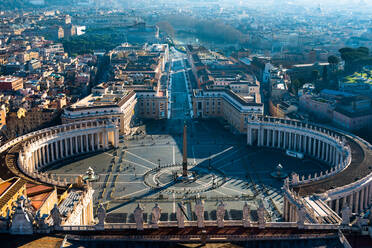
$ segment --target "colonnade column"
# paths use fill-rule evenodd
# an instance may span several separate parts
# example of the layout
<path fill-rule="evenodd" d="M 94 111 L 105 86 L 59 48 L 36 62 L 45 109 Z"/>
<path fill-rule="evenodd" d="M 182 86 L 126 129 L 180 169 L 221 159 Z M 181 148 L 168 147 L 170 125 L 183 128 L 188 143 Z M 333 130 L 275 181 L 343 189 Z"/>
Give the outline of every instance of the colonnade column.
<path fill-rule="evenodd" d="M 75 153 L 79 153 L 78 140 L 78 136 L 75 136 Z"/>
<path fill-rule="evenodd" d="M 282 131 L 278 130 L 278 137 L 277 148 L 280 148 L 281 146 L 282 135 Z"/>
<path fill-rule="evenodd" d="M 361 212 L 364 208 L 364 200 L 365 188 L 363 188 L 360 190 L 360 194 L 359 192 L 360 196 L 359 211 Z"/>
<path fill-rule="evenodd" d="M 284 140 L 284 144 L 283 145 L 284 149 L 287 149 L 287 132 L 283 131 Z"/>
<path fill-rule="evenodd" d="M 69 137 L 71 138 L 68 138 L 69 142 L 70 156 L 74 155 L 73 146 L 73 137 Z"/>
<path fill-rule="evenodd" d="M 89 145 L 88 134 L 84 135 L 85 137 L 85 151 L 88 152 L 89 152 Z"/>
<path fill-rule="evenodd" d="M 95 150 L 94 145 L 94 134 L 92 133 L 90 137 L 91 147 L 91 151 L 94 151 Z"/>
<path fill-rule="evenodd" d="M 96 138 L 96 142 L 95 142 L 98 150 L 99 148 L 100 150 L 99 137 L 99 133 L 96 133 L 96 137 L 94 138 Z"/>
<path fill-rule="evenodd" d="M 50 148 L 50 153 L 52 156 L 52 162 L 56 161 L 55 160 L 54 155 L 55 150 L 54 145 L 56 143 L 52 142 L 54 143 L 50 144 L 51 150 Z"/>
<path fill-rule="evenodd" d="M 336 199 L 335 202 L 336 200 L 335 205 L 335 211 L 338 215 L 339 213 L 339 203 L 340 199 Z"/>
<path fill-rule="evenodd" d="M 81 135 L 79 136 L 80 146 L 80 152 L 84 152 L 83 146 L 84 148 L 83 143 L 83 136 Z"/>
<path fill-rule="evenodd" d="M 320 158 L 321 150 L 321 142 L 322 141 L 318 140 L 317 139 L 318 151 L 316 155 L 317 158 Z"/>
<path fill-rule="evenodd" d="M 368 207 L 369 203 L 369 189 L 370 189 L 368 184 L 365 188 L 365 195 L 364 208 L 366 209 Z"/>
<path fill-rule="evenodd" d="M 359 191 L 355 192 L 355 212 L 358 213 L 359 211 Z"/>
<path fill-rule="evenodd" d="M 47 144 L 46 147 L 46 152 L 47 164 L 50 164 L 51 163 L 50 156 L 50 144 Z"/>
<path fill-rule="evenodd" d="M 60 158 L 64 158 L 63 149 L 63 144 L 62 140 L 59 140 L 59 148 Z"/>

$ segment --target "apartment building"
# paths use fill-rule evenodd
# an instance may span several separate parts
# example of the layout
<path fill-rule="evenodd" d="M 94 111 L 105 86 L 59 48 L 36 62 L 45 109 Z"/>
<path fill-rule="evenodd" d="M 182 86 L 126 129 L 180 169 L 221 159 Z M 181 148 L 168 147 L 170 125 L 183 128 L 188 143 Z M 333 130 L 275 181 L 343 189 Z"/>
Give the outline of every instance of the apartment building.
<path fill-rule="evenodd" d="M 253 115 L 263 115 L 264 111 L 264 105 L 254 99 L 245 99 L 240 96 L 232 91 L 227 89 L 208 89 L 204 90 L 194 90 L 192 100 L 193 109 L 195 117 L 200 118 L 213 118 L 220 117 L 226 120 L 233 129 L 240 133 L 246 133 L 246 123 L 248 116 Z"/>

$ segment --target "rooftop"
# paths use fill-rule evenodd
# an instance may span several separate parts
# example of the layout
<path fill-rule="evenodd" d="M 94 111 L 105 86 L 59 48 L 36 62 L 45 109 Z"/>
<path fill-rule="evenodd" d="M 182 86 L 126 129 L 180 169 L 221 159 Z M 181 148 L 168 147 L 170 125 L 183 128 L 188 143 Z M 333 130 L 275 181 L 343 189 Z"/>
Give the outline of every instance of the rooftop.
<path fill-rule="evenodd" d="M 0 83 L 9 82 L 13 82 L 17 80 L 19 80 L 19 79 L 18 77 L 10 76 L 1 76 L 0 79 Z"/>
<path fill-rule="evenodd" d="M 124 90 L 120 91 L 112 91 L 112 90 L 108 92 L 108 93 L 100 95 L 95 95 L 91 94 L 72 105 L 71 104 L 72 109 L 77 109 L 91 107 L 102 107 L 113 106 L 118 104 L 120 100 L 128 96 L 131 91 Z"/>
<path fill-rule="evenodd" d="M 1 208 L 6 204 L 7 204 L 9 200 L 13 198 L 15 193 L 23 187 L 26 182 L 20 178 L 15 177 L 1 183 L 0 186 L 3 185 L 5 186 L 1 187 L 2 193 L 0 197 L 0 208 Z"/>
<path fill-rule="evenodd" d="M 40 184 L 40 185 L 32 183 L 27 183 L 26 186 L 26 191 L 28 199 L 30 199 L 31 203 L 31 204 L 35 210 L 38 210 L 44 203 L 53 192 L 54 188 L 49 186 L 43 185 Z"/>
<path fill-rule="evenodd" d="M 80 200 L 83 195 L 83 191 L 81 190 L 71 189 L 67 196 L 62 202 L 59 206 L 59 210 L 62 216 L 66 216 L 73 211 L 75 206 Z"/>

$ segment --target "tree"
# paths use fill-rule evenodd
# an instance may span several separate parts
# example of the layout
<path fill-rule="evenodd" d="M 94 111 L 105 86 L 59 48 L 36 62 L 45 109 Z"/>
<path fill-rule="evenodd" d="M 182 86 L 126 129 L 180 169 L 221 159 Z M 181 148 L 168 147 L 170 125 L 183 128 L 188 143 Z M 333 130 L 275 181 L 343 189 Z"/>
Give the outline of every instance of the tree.
<path fill-rule="evenodd" d="M 363 54 L 367 56 L 369 56 L 369 48 L 365 47 L 360 47 L 356 49 L 356 51 Z"/>
<path fill-rule="evenodd" d="M 360 47 L 356 49 L 345 47 L 346 48 L 341 48 L 339 51 L 341 55 L 341 57 L 345 62 L 345 71 L 350 73 L 351 72 L 355 71 L 360 70 L 363 66 L 371 64 L 372 58 L 369 54 L 369 49 L 365 47 Z"/>
<path fill-rule="evenodd" d="M 324 67 L 323 65 L 322 80 L 324 85 L 326 85 L 328 81 L 328 70 L 326 64 Z"/>
<path fill-rule="evenodd" d="M 303 84 L 302 84 L 300 80 L 296 79 L 292 81 L 291 86 L 292 93 L 296 95 L 298 94 L 298 91 Z"/>
<path fill-rule="evenodd" d="M 328 57 L 328 61 L 333 72 L 334 71 L 335 71 L 337 67 L 338 63 L 339 65 L 340 59 L 336 56 L 332 55 Z"/>
<path fill-rule="evenodd" d="M 313 70 L 311 73 L 311 80 L 314 82 L 318 80 L 319 76 L 319 71 L 317 70 Z"/>

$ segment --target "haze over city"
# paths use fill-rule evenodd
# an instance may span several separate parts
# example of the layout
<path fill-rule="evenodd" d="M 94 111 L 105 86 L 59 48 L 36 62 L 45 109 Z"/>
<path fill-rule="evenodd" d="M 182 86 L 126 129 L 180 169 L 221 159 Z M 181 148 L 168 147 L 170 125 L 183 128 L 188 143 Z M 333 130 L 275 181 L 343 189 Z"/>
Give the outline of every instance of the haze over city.
<path fill-rule="evenodd" d="M 0 240 L 2 247 L 295 247 L 372 248 L 372 1 L 366 0 L 155 0 L 0 0 Z"/>

